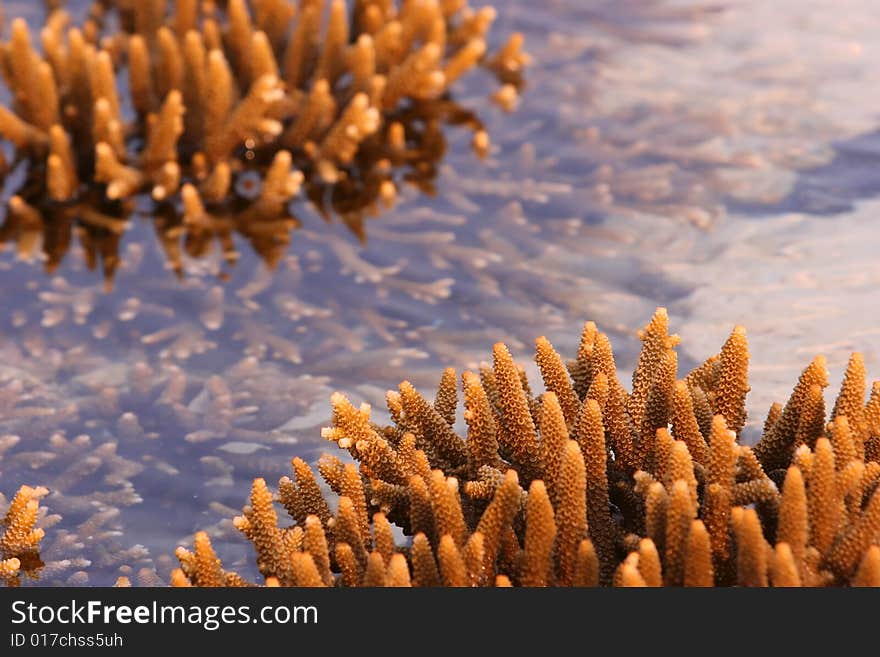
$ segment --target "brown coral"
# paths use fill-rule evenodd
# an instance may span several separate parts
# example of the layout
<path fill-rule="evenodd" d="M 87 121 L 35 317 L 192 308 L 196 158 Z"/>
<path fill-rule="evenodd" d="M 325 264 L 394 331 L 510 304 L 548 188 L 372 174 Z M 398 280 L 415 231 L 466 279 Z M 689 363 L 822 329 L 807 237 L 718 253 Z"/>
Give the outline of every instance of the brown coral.
<path fill-rule="evenodd" d="M 672 351 L 678 338 L 668 335 L 665 312 L 659 311 L 644 332 L 635 398 L 617 386 L 606 337 L 588 323 L 576 360 L 570 362 L 564 379 L 557 354 L 545 340 L 538 341 L 538 363 L 550 391 L 535 399 L 506 346 L 494 345 L 495 366 L 462 377 L 469 438 L 462 440 L 453 430 L 453 372 L 445 373 L 434 405 L 405 383 L 387 398 L 394 425 L 380 428 L 371 422 L 368 407 L 355 408 L 342 395 L 333 395 L 334 423 L 323 435 L 354 455 L 361 469 L 324 456 L 319 465 L 322 475 L 341 498 L 322 543 L 318 516 L 309 516 L 304 527 L 316 540 L 303 540 L 303 504 L 289 479 L 282 479 L 278 495 L 297 524 L 280 528 L 264 484 L 256 481 L 250 506 L 236 524 L 255 545 L 262 574 L 283 584 L 317 581 L 346 585 L 540 585 L 709 586 L 713 585 L 782 586 L 876 583 L 878 558 L 875 543 L 880 522 L 880 464 L 870 459 L 876 394 L 865 404 L 859 358 L 852 359 L 833 421 L 825 426 L 824 407 L 809 401 L 828 380 L 821 357 L 806 369 L 787 404 L 770 414 L 762 439 L 754 449 L 739 443 L 736 429 L 742 428 L 747 354 L 744 330 L 736 328 L 720 354 L 677 381 Z M 317 489 L 307 465 L 297 461 L 297 489 Z M 389 520 L 414 537 L 411 546 L 392 544 Z M 845 411 L 861 407 L 865 430 L 852 428 Z M 211 582 L 221 580 L 219 565 L 206 557 Z M 190 566 L 182 568 L 187 582 L 199 583 Z M 577 411 L 572 423 L 558 399 Z M 381 444 L 382 461 L 365 447 Z M 309 507 L 325 512 L 311 493 Z M 799 441 L 818 429 L 820 436 Z"/>
<path fill-rule="evenodd" d="M 12 500 L 0 524 L 0 563 L 0 580 L 10 585 L 17 585 L 21 571 L 30 576 L 35 576 L 42 565 L 39 556 L 39 545 L 45 534 L 44 529 L 35 527 L 39 516 L 39 500 L 49 492 L 46 488 L 23 485 L 18 490 Z"/>
<path fill-rule="evenodd" d="M 24 19 L 13 20 L 9 41 L 0 45 L 0 70 L 13 98 L 11 109 L 0 108 L 0 135 L 15 146 L 15 160 L 29 160 L 28 178 L 11 202 L 4 240 L 28 231 L 66 232 L 69 244 L 71 226 L 102 224 L 122 230 L 133 207 L 128 201 L 141 194 L 153 198 L 157 228 L 174 261 L 184 231 L 188 250 L 204 252 L 216 238 L 227 250 L 233 230 L 251 239 L 273 265 L 296 222 L 286 206 L 302 189 L 321 214 L 337 213 L 363 239 L 363 218 L 395 200 L 398 177 L 393 170 L 407 168 L 411 182 L 428 190 L 444 151 L 443 124 L 469 125 L 484 149 L 488 138 L 480 120 L 453 102 L 448 89 L 463 74 L 479 64 L 494 72 L 515 93 L 526 57 L 518 35 L 490 56 L 486 44 L 494 13 L 473 10 L 465 1 L 445 10 L 437 3 L 387 3 L 383 8 L 357 0 L 350 15 L 345 0 L 314 0 L 222 3 L 164 2 L 133 3 L 119 0 L 99 3 L 82 26 L 68 28 L 69 16 L 62 8 L 51 12 L 41 33 L 42 54 L 32 41 Z M 51 243 L 50 265 L 61 257 L 59 241 Z M 113 264 L 105 264 L 105 275 L 112 277 Z M 183 199 L 182 215 L 175 208 L 178 197 Z M 322 34 L 325 8 L 329 16 Z"/>

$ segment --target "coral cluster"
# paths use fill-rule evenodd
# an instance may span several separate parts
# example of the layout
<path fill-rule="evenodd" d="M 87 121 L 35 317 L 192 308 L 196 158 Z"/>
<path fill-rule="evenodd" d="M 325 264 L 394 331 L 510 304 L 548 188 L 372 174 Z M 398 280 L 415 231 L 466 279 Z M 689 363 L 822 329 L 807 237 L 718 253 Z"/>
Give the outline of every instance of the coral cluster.
<path fill-rule="evenodd" d="M 358 465 L 325 454 L 317 463 L 322 478 L 339 497 L 333 513 L 310 467 L 300 459 L 293 460 L 294 478 L 282 477 L 274 498 L 262 478 L 254 481 L 250 504 L 233 523 L 253 543 L 266 585 L 422 586 L 543 585 L 702 586 L 723 585 L 774 586 L 880 585 L 880 548 L 875 544 L 880 526 L 880 381 L 865 403 L 865 371 L 860 354 L 853 354 L 828 424 L 822 392 L 828 383 L 823 357 L 817 357 L 802 374 L 787 404 L 771 407 L 760 441 L 752 448 L 738 440 L 746 420 L 748 352 L 745 330 L 737 326 L 719 352 L 679 380 L 677 372 L 676 335 L 669 335 L 666 311 L 660 308 L 640 335 L 643 346 L 628 393 L 619 381 L 609 340 L 591 321 L 585 325 L 576 359 L 566 363 L 544 337 L 537 340 L 535 360 L 547 391 L 536 397 L 505 345 L 495 344 L 492 364 L 461 375 L 467 436 L 455 433 L 458 398 L 456 372 L 447 369 L 432 403 L 406 381 L 386 396 L 393 425 L 373 424 L 368 404 L 356 408 L 340 393 L 332 397 L 333 423 L 322 434 L 350 454 Z M 192 551 L 180 547 L 173 584 L 244 585 L 242 577 L 223 569 L 206 533 L 199 533 Z M 279 502 L 295 522 L 281 526 L 272 501 Z M 392 523 L 413 539 L 397 546 Z"/>
<path fill-rule="evenodd" d="M 192 516 L 209 509 L 202 521 L 214 531 L 222 520 L 222 530 L 237 535 L 227 520 L 238 505 L 240 486 L 259 472 L 278 477 L 286 471 L 285 455 L 300 431 L 316 434 L 326 420 L 325 401 L 332 391 L 325 377 L 293 374 L 257 357 L 245 357 L 230 367 L 205 373 L 196 367 L 179 368 L 170 363 L 139 361 L 121 366 L 110 358 L 86 351 L 59 356 L 51 347 L 20 361 L 7 343 L 30 344 L 4 334 L 0 347 L 5 362 L 0 367 L 0 484 L 11 499 L 19 482 L 47 488 L 52 495 L 41 500 L 37 527 L 47 532 L 39 548 L 44 565 L 37 574 L 40 586 L 108 585 L 121 574 L 142 585 L 161 585 L 176 562 L 167 549 L 190 531 Z M 181 522 L 142 531 L 145 518 L 173 506 Z M 28 362 L 43 364 L 41 380 L 28 368 Z M 187 348 L 188 337 L 178 335 L 178 348 Z M 301 444 L 297 450 L 306 456 L 314 446 Z M 8 501 L 0 494 L 0 521 Z"/>
<path fill-rule="evenodd" d="M 449 86 L 478 63 L 493 71 L 511 90 L 528 58 L 521 50 L 521 35 L 514 35 L 495 55 L 487 55 L 486 37 L 496 12 L 488 6 L 475 11 L 464 2 L 357 0 L 350 9 L 344 0 L 279 0 L 214 2 L 97 2 L 83 27 L 72 27 L 64 10 L 53 10 L 40 34 L 42 53 L 35 48 L 23 18 L 12 21 L 10 39 L 0 47 L 0 69 L 12 95 L 12 108 L 0 107 L 0 134 L 14 145 L 16 160 L 28 161 L 26 179 L 8 205 L 14 233 L 52 224 L 50 231 L 69 242 L 72 222 L 119 234 L 138 194 L 148 194 L 156 205 L 175 215 L 177 234 L 185 231 L 193 249 L 214 237 L 227 244 L 233 229 L 249 235 L 273 233 L 281 218 L 290 229 L 287 205 L 306 183 L 306 194 L 322 213 L 335 210 L 353 220 L 395 197 L 394 169 L 412 167 L 414 183 L 427 185 L 446 146 L 441 129 L 444 122 L 470 125 L 478 152 L 488 148 L 488 137 L 478 119 L 449 100 Z M 123 29 L 109 32 L 111 22 Z"/>
<path fill-rule="evenodd" d="M 40 543 L 45 533 L 42 528 L 35 528 L 40 512 L 39 499 L 48 493 L 47 489 L 22 485 L 13 498 L 0 525 L 0 580 L 11 586 L 18 584 L 21 572 L 33 577 L 42 566 L 39 555 Z"/>

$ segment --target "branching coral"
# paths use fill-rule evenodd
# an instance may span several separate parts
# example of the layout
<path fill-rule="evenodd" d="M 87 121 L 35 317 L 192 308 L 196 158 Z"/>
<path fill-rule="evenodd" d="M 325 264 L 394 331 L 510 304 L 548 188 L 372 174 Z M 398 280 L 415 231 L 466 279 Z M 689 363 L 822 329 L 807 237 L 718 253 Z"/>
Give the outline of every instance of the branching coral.
<path fill-rule="evenodd" d="M 33 577 L 42 565 L 39 556 L 39 547 L 45 533 L 43 529 L 35 527 L 39 513 L 39 499 L 49 492 L 44 488 L 36 488 L 24 485 L 20 487 L 11 501 L 0 526 L 3 531 L 0 535 L 0 580 L 11 586 L 17 585 L 21 572 Z"/>
<path fill-rule="evenodd" d="M 193 243 L 232 232 L 230 225 L 246 234 L 260 234 L 261 224 L 287 217 L 287 205 L 306 182 L 306 194 L 323 213 L 334 209 L 357 226 L 357 218 L 395 197 L 394 168 L 412 167 L 414 181 L 427 186 L 445 147 L 441 124 L 466 124 L 474 130 L 476 148 L 486 149 L 488 138 L 479 120 L 449 100 L 449 87 L 467 70 L 481 64 L 510 85 L 528 59 L 516 34 L 494 55 L 486 55 L 486 38 L 496 12 L 490 8 L 474 10 L 465 3 L 355 1 L 349 16 L 346 0 L 317 0 L 210 3 L 123 0 L 97 3 L 83 27 L 69 27 L 69 17 L 62 9 L 51 12 L 40 34 L 42 52 L 34 45 L 24 19 L 13 20 L 8 42 L 0 44 L 0 70 L 13 98 L 10 109 L 0 107 L 0 134 L 14 145 L 16 160 L 28 161 L 27 179 L 10 202 L 10 214 L 22 231 L 41 226 L 101 223 L 118 226 L 118 217 L 129 214 L 119 202 L 144 194 L 177 213 L 182 198 L 182 222 Z M 122 30 L 106 32 L 111 12 Z"/>
<path fill-rule="evenodd" d="M 866 584 L 875 581 L 877 532 L 880 525 L 880 464 L 864 457 L 877 437 L 872 422 L 874 397 L 865 405 L 865 374 L 860 356 L 852 357 L 829 425 L 814 392 L 828 381 L 822 358 L 808 365 L 784 409 L 771 411 L 762 437 L 754 449 L 739 442 L 737 434 L 745 423 L 748 353 L 745 330 L 737 326 L 719 353 L 679 380 L 676 373 L 675 336 L 669 336 L 665 309 L 660 308 L 642 333 L 643 346 L 630 394 L 619 384 L 608 339 L 591 323 L 586 324 L 577 357 L 566 369 L 546 338 L 538 339 L 536 359 L 547 391 L 536 398 L 505 345 L 495 344 L 493 365 L 462 374 L 467 437 L 455 434 L 449 370 L 445 371 L 435 405 L 406 382 L 386 397 L 393 425 L 381 427 L 371 421 L 369 404 L 356 408 L 340 393 L 332 396 L 333 424 L 322 433 L 359 462 L 359 470 L 327 455 L 319 463 L 320 474 L 340 497 L 336 514 L 331 516 L 308 465 L 295 460 L 295 480 L 283 479 L 277 494 L 296 522 L 281 528 L 263 479 L 255 480 L 250 505 L 235 523 L 255 545 L 259 570 L 268 580 L 287 585 L 383 585 L 406 582 L 416 586 L 542 585 L 703 586 L 718 585 L 773 586 Z M 218 564 L 203 577 L 185 551 L 175 581 L 199 584 L 222 581 Z M 388 537 L 389 520 L 413 538 L 411 545 L 393 547 Z M 310 531 L 317 537 L 307 547 L 302 537 Z"/>

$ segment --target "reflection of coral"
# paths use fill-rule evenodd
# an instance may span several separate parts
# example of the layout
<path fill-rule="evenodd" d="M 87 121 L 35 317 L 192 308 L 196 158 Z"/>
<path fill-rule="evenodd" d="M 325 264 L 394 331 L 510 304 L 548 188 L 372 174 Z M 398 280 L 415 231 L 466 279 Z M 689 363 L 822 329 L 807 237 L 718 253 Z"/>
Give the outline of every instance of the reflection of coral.
<path fill-rule="evenodd" d="M 16 234 L 31 234 L 41 225 L 53 233 L 75 218 L 89 225 L 92 201 L 80 203 L 94 192 L 112 202 L 146 192 L 161 206 L 183 195 L 183 223 L 193 242 L 223 231 L 230 223 L 250 237 L 266 230 L 255 225 L 285 216 L 288 202 L 306 181 L 307 195 L 322 211 L 335 210 L 362 236 L 360 221 L 380 204 L 395 198 L 394 167 L 409 167 L 413 182 L 427 187 L 445 147 L 441 127 L 445 123 L 470 125 L 477 150 L 485 150 L 489 142 L 478 119 L 448 101 L 448 88 L 458 77 L 481 62 L 510 85 L 528 59 L 521 51 L 521 36 L 515 35 L 493 57 L 487 57 L 485 39 L 495 14 L 490 7 L 475 11 L 462 2 L 453 4 L 356 2 L 350 25 L 344 0 L 329 2 L 326 34 L 319 36 L 325 1 L 249 3 L 234 0 L 222 11 L 213 4 L 178 3 L 166 18 L 166 3 L 113 3 L 124 30 L 101 37 L 106 11 L 100 3 L 82 28 L 67 28 L 68 17 L 61 9 L 51 13 L 41 34 L 44 56 L 33 49 L 25 20 L 13 20 L 10 40 L 2 48 L 2 73 L 13 95 L 12 110 L 0 108 L 0 133 L 15 146 L 16 158 L 28 160 L 27 180 L 10 203 L 10 213 L 17 216 Z M 115 77 L 125 68 L 129 84 L 118 89 Z M 129 103 L 138 118 L 128 122 Z"/>
<path fill-rule="evenodd" d="M 152 213 L 153 226 L 171 269 L 180 276 L 183 272 L 185 257 L 202 258 L 211 253 L 216 242 L 226 263 L 232 267 L 241 257 L 233 236 L 242 236 L 270 268 L 274 268 L 285 254 L 293 230 L 301 223 L 271 190 L 270 186 L 244 172 L 240 177 L 240 189 L 254 187 L 257 191 L 254 200 L 240 199 L 221 204 L 206 202 L 192 184 L 184 183 L 181 190 L 181 207 L 168 203 L 157 204 Z M 431 194 L 438 164 L 446 152 L 442 124 L 481 125 L 475 116 L 447 99 L 437 99 L 401 112 L 399 119 L 408 138 L 394 154 L 384 153 L 382 143 L 363 144 L 363 169 L 374 171 L 365 181 L 349 176 L 330 184 L 312 177 L 305 181 L 305 193 L 317 212 L 328 222 L 337 216 L 363 243 L 367 238 L 365 221 L 393 202 L 397 195 L 386 176 L 396 169 L 405 169 L 404 180 Z M 94 190 L 73 202 L 45 203 L 41 197 L 30 203 L 21 194 L 11 197 L 5 219 L 0 228 L 0 249 L 4 243 L 14 243 L 21 259 L 31 259 L 41 251 L 45 256 L 47 271 L 53 273 L 77 240 L 81 244 L 88 269 L 94 269 L 100 264 L 106 283 L 110 285 L 121 262 L 120 243 L 130 221 L 136 220 L 137 212 L 132 202 L 106 199 L 99 191 Z M 274 158 L 273 163 L 289 164 L 289 155 Z M 371 169 L 367 160 L 385 163 Z M 301 174 L 287 181 L 298 186 Z"/>
<path fill-rule="evenodd" d="M 35 527 L 39 513 L 39 499 L 49 492 L 44 488 L 35 488 L 28 486 L 21 486 L 12 500 L 0 526 L 5 530 L 0 535 L 0 579 L 11 585 L 17 584 L 20 571 L 34 578 L 43 565 L 39 556 L 39 545 L 45 534 L 43 529 Z"/>
<path fill-rule="evenodd" d="M 322 477 L 340 497 L 337 514 L 332 517 L 307 465 L 295 460 L 295 480 L 281 479 L 278 496 L 296 524 L 281 528 L 264 480 L 255 480 L 249 508 L 234 523 L 256 547 L 258 567 L 268 582 L 304 586 L 332 584 L 328 563 L 343 585 L 390 585 L 391 581 L 458 586 L 520 584 L 659 586 L 876 584 L 876 551 L 871 549 L 880 521 L 880 464 L 865 460 L 866 446 L 878 440 L 866 419 L 864 367 L 858 354 L 851 360 L 830 425 L 817 420 L 811 394 L 827 376 L 820 358 L 806 369 L 784 410 L 772 412 L 762 439 L 754 449 L 737 442 L 737 431 L 745 419 L 748 353 L 744 328 L 736 327 L 720 352 L 677 382 L 674 336 L 669 336 L 665 309 L 659 309 L 641 335 L 643 346 L 630 394 L 619 383 L 607 337 L 587 322 L 576 359 L 567 366 L 545 338 L 538 339 L 536 358 L 547 392 L 536 398 L 504 345 L 494 346 L 494 365 L 464 376 L 466 439 L 455 434 L 448 370 L 433 405 L 405 381 L 386 398 L 393 425 L 384 427 L 371 423 L 369 405 L 354 406 L 340 393 L 332 397 L 333 423 L 322 435 L 350 453 L 360 469 L 327 455 L 318 464 Z M 212 551 L 202 560 L 212 568 L 197 568 L 195 558 L 181 548 L 181 570 L 174 576 L 177 583 L 219 583 L 226 577 Z M 389 520 L 414 537 L 411 548 L 393 548 L 386 537 Z M 860 419 L 849 423 L 846 412 Z"/>

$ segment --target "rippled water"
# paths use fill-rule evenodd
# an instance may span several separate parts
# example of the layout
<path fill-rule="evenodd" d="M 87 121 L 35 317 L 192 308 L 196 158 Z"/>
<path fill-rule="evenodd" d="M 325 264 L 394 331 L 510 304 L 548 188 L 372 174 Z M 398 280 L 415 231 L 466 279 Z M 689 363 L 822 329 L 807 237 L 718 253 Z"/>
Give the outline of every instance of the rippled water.
<path fill-rule="evenodd" d="M 0 489 L 9 495 L 19 483 L 47 484 L 53 491 L 44 504 L 62 517 L 47 533 L 43 583 L 82 582 L 82 569 L 92 584 L 110 584 L 118 574 L 154 568 L 165 578 L 175 546 L 208 527 L 225 564 L 250 574 L 252 555 L 228 521 L 244 503 L 252 477 L 284 475 L 291 456 L 317 457 L 333 389 L 370 403 L 381 418 L 385 391 L 406 377 L 429 393 L 444 366 L 470 367 L 487 357 L 492 343 L 503 339 L 523 362 L 530 357 L 534 338 L 545 333 L 560 351 L 573 355 L 583 320 L 593 319 L 612 335 L 623 380 L 628 380 L 638 344 L 634 334 L 658 305 L 668 306 L 685 368 L 716 352 L 735 323 L 747 326 L 752 350 L 750 423 L 758 425 L 772 400 L 784 400 L 803 366 L 818 352 L 827 354 L 835 386 L 851 350 L 862 350 L 871 376 L 880 378 L 878 268 L 872 218 L 880 189 L 880 45 L 876 40 L 880 17 L 868 0 L 686 2 L 566 0 L 536 4 L 520 0 L 498 0 L 495 36 L 523 30 L 535 62 L 517 112 L 506 114 L 486 100 L 489 77 L 478 73 L 458 86 L 456 100 L 486 122 L 495 146 L 485 162 L 470 153 L 468 131 L 452 128 L 432 196 L 409 187 L 395 209 L 368 220 L 364 244 L 338 219 L 327 221 L 305 202 L 293 206 L 302 224 L 273 271 L 239 238 L 240 261 L 230 268 L 218 248 L 205 258 L 185 258 L 181 279 L 170 268 L 150 217 L 136 218 L 120 238 L 121 263 L 108 292 L 101 271 L 90 271 L 78 242 L 50 275 L 39 259 L 21 260 L 12 246 L 0 254 L 0 433 L 20 436 L 18 443 L 0 438 Z M 6 2 L 7 17 L 24 3 Z"/>

